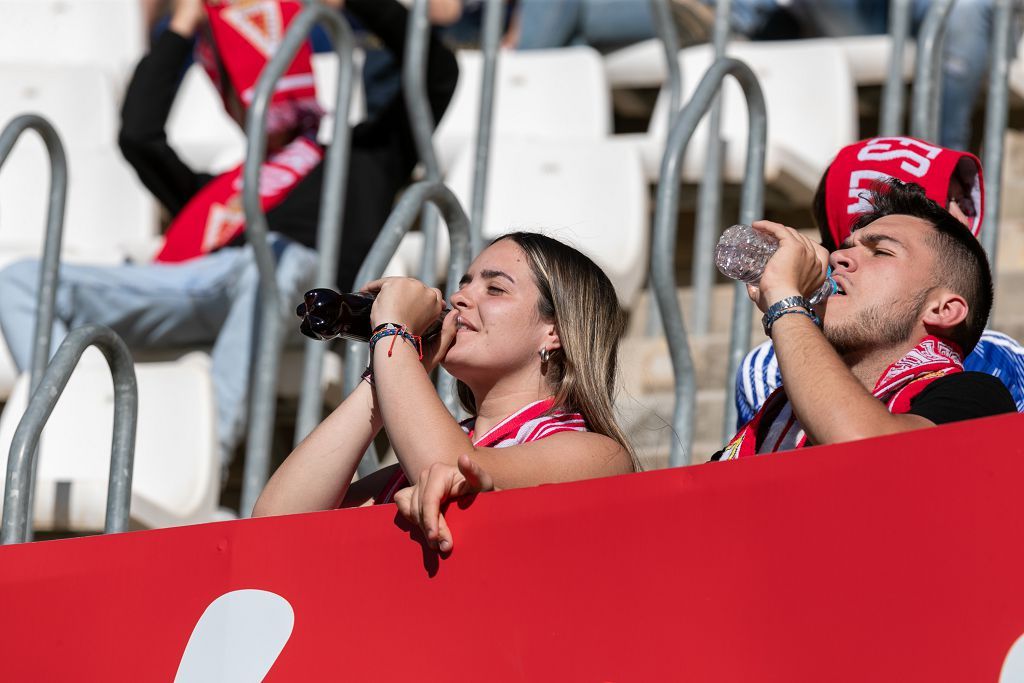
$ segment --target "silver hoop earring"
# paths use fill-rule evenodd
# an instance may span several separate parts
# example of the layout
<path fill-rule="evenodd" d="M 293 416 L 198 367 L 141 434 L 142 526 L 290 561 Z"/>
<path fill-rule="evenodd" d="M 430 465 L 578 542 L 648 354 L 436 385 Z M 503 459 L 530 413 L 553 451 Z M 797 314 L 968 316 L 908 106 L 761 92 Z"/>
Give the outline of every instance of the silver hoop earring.
<path fill-rule="evenodd" d="M 538 352 L 542 365 L 546 365 L 549 362 L 550 354 L 549 350 L 547 348 L 543 348 Z"/>

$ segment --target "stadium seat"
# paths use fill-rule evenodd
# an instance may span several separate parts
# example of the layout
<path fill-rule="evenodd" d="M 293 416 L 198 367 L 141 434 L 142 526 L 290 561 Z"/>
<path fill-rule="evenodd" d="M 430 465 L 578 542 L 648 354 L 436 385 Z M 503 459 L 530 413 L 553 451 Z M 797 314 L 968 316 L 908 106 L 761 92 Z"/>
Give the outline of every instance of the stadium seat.
<path fill-rule="evenodd" d="M 139 407 L 131 511 L 133 525 L 153 528 L 208 521 L 224 516 L 217 509 L 220 487 L 221 466 L 217 455 L 212 388 L 208 373 L 209 356 L 196 352 L 173 362 L 136 364 L 139 393 Z M 90 531 L 103 529 L 113 418 L 113 388 L 108 368 L 97 350 L 89 348 L 71 378 L 48 423 L 40 443 L 35 508 L 35 529 Z M 27 375 L 21 376 L 0 418 L 0 459 L 5 469 L 12 439 L 27 403 Z"/>
<path fill-rule="evenodd" d="M 100 67 L 119 87 L 125 84 L 135 64 L 144 53 L 146 41 L 142 3 L 138 0 L 0 0 L 0 62 L 19 62 L 27 64 Z"/>
<path fill-rule="evenodd" d="M 858 132 L 855 87 L 841 48 L 826 41 L 731 43 L 728 54 L 747 63 L 757 75 L 765 96 L 768 118 L 768 132 L 765 179 L 801 201 L 810 199 L 818 180 L 837 149 L 855 140 Z M 740 87 L 732 78 L 726 78 L 721 133 L 727 143 L 724 168 L 726 182 L 742 183 L 746 150 L 747 111 Z M 656 105 L 647 135 L 622 137 L 639 141 L 647 176 L 653 183 L 659 175 L 667 128 L 667 93 L 663 90 Z M 689 98 L 712 61 L 711 46 L 702 45 L 680 51 L 680 61 L 684 76 L 684 103 Z M 702 174 L 706 149 L 706 119 L 698 128 L 690 143 L 684 163 L 683 174 L 686 181 L 697 182 Z M 794 79 L 798 74 L 802 86 L 794 87 Z"/>
<path fill-rule="evenodd" d="M 610 92 L 599 53 L 588 47 L 567 48 L 518 52 L 505 50 L 498 55 L 494 109 L 493 135 L 505 137 L 571 139 L 601 139 L 612 133 Z M 442 169 L 450 168 L 459 154 L 475 140 L 478 122 L 483 57 L 479 51 L 460 51 L 457 56 L 460 70 L 459 81 L 451 103 L 438 126 L 434 139 Z"/>
<path fill-rule="evenodd" d="M 538 231 L 568 242 L 588 255 L 606 271 L 615 286 L 620 303 L 627 307 L 631 305 L 646 277 L 649 239 L 648 220 L 648 194 L 638 153 L 633 145 L 614 140 L 531 140 L 504 137 L 494 140 L 483 229 L 485 241 L 515 230 Z M 464 206 L 470 206 L 474 161 L 472 151 L 466 148 L 456 161 L 449 175 L 448 184 Z M 448 242 L 442 230 L 439 269 L 447 262 Z M 406 268 L 418 269 L 418 252 L 410 249 L 403 254 L 413 260 Z"/>

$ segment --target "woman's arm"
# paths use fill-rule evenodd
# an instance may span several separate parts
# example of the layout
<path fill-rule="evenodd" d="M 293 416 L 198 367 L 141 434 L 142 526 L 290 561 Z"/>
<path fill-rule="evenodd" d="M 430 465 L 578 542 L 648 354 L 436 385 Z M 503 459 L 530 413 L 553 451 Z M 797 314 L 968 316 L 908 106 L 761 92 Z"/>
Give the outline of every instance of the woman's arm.
<path fill-rule="evenodd" d="M 301 442 L 272 476 L 254 507 L 253 516 L 277 515 L 331 509 L 339 506 L 350 492 L 350 484 L 362 456 L 382 425 L 373 389 L 367 382 L 361 382 L 357 388 L 308 436 Z M 363 489 L 383 487 L 381 477 L 367 477 L 354 485 L 346 503 L 356 505 L 375 495 L 377 491 L 363 491 Z"/>

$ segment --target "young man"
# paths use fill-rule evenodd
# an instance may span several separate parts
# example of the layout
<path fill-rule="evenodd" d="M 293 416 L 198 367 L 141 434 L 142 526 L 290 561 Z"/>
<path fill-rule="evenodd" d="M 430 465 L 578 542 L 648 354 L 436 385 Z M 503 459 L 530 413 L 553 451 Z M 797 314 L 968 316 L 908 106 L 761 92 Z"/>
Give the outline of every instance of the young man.
<path fill-rule="evenodd" d="M 823 246 L 832 252 L 848 238 L 854 220 L 870 206 L 862 198 L 872 182 L 888 178 L 894 178 L 922 185 L 927 196 L 944 206 L 977 237 L 983 221 L 984 199 L 984 183 L 980 163 L 974 155 L 944 148 L 909 137 L 892 137 L 862 140 L 842 148 L 821 179 L 812 208 Z M 964 358 L 965 369 L 989 374 L 999 378 L 1009 389 L 1019 411 L 1024 410 L 1024 347 L 1004 334 L 986 328 L 975 349 Z M 767 340 L 751 351 L 745 358 L 737 372 L 736 382 L 737 428 L 749 421 L 771 393 L 783 382 L 771 342 Z"/>
<path fill-rule="evenodd" d="M 765 332 L 771 337 L 783 379 L 782 386 L 715 459 L 729 459 L 807 446 L 845 442 L 1016 410 L 1007 388 L 993 376 L 963 370 L 962 357 L 973 349 L 981 335 L 992 305 L 992 280 L 984 251 L 965 226 L 937 203 L 927 198 L 922 187 L 892 179 L 873 190 L 868 199 L 871 209 L 857 217 L 851 236 L 831 255 L 790 227 L 761 220 L 755 227 L 778 238 L 780 246 L 767 265 L 758 287 L 749 287 L 751 297 L 764 313 Z M 803 296 L 820 285 L 827 258 L 840 291 L 815 312 Z"/>

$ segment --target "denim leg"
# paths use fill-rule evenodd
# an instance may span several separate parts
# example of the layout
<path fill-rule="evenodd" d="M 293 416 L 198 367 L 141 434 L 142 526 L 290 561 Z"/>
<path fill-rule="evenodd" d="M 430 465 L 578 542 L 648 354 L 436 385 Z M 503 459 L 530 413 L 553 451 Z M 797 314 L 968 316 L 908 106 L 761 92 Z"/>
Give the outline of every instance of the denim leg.
<path fill-rule="evenodd" d="M 206 257 L 179 264 L 160 264 L 105 266 L 61 264 L 56 295 L 55 318 L 51 356 L 70 329 L 93 323 L 111 327 L 133 349 L 160 348 L 213 343 L 227 307 L 226 291 L 236 267 L 238 249 L 226 249 Z M 19 370 L 28 367 L 33 340 L 39 261 L 28 260 L 14 263 L 0 272 L 0 324 Z"/>
<path fill-rule="evenodd" d="M 236 279 L 230 286 L 230 307 L 212 350 L 212 376 L 218 414 L 217 425 L 218 441 L 223 464 L 229 463 L 245 429 L 247 420 L 250 377 L 257 321 L 258 289 L 259 276 L 251 247 L 245 247 L 244 251 L 244 263 Z M 280 297 L 279 311 L 283 317 L 282 332 L 285 339 L 292 337 L 299 339 L 294 310 L 303 293 L 311 286 L 317 268 L 317 252 L 304 246 L 278 237 L 272 244 L 277 258 L 276 278 Z"/>
<path fill-rule="evenodd" d="M 571 44 L 580 31 L 582 0 L 519 0 L 519 36 L 517 48 L 525 50 L 563 47 Z"/>
<path fill-rule="evenodd" d="M 654 29 L 649 0 L 584 0 L 582 8 L 581 36 L 584 43 L 596 47 L 610 49 L 627 45 L 654 37 Z"/>

